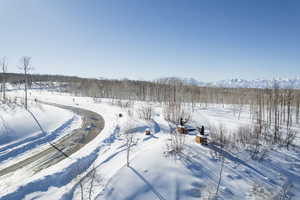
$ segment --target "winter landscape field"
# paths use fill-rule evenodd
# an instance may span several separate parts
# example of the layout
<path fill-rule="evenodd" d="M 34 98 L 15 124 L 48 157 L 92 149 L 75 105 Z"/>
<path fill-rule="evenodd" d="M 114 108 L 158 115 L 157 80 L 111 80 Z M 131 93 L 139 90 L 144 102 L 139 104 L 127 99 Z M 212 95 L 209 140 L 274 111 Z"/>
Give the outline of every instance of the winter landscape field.
<path fill-rule="evenodd" d="M 0 200 L 300 200 L 300 2 L 295 0 L 251 0 L 246 1 L 230 0 L 76 0 L 0 0 Z"/>
<path fill-rule="evenodd" d="M 249 105 L 237 105 L 210 103 L 181 103 L 179 110 L 174 110 L 189 120 L 185 126 L 189 130 L 187 134 L 179 134 L 176 129 L 176 124 L 166 118 L 166 104 L 153 101 L 127 100 L 104 98 L 86 97 L 51 89 L 43 88 L 29 90 L 28 103 L 29 110 L 41 125 L 42 131 L 34 118 L 24 107 L 24 90 L 13 90 L 5 92 L 10 103 L 1 104 L 1 131 L 0 162 L 1 188 L 0 199 L 213 199 L 217 193 L 219 199 L 284 199 L 285 197 L 297 199 L 300 189 L 300 155 L 299 140 L 297 135 L 292 139 L 291 144 L 287 146 L 287 135 L 285 128 L 280 128 L 280 143 L 269 142 L 261 138 L 274 133 L 267 133 L 263 132 L 257 136 L 250 131 L 259 125 L 252 119 Z M 92 111 L 103 117 L 104 125 L 93 139 L 74 152 L 68 152 L 66 146 L 59 145 L 61 141 L 83 125 L 83 115 L 79 112 L 74 112 L 71 108 L 78 108 Z M 195 138 L 199 133 L 197 128 L 203 125 L 206 129 L 205 133 L 209 134 L 208 145 L 199 144 L 195 142 Z M 81 131 L 82 135 L 72 142 L 81 143 L 80 137 L 86 137 L 90 129 L 95 129 L 93 117 Z M 299 132 L 299 124 L 295 122 L 289 129 Z M 243 140 L 236 134 L 244 134 L 243 131 L 250 135 Z M 53 153 L 39 156 L 42 152 L 52 149 Z M 50 145 L 56 144 L 67 156 Z M 61 156 L 58 162 L 47 164 Z M 150 130 L 150 135 L 145 134 L 145 130 Z M 69 106 L 62 108 L 57 105 Z M 30 162 L 25 161 L 30 158 Z"/>

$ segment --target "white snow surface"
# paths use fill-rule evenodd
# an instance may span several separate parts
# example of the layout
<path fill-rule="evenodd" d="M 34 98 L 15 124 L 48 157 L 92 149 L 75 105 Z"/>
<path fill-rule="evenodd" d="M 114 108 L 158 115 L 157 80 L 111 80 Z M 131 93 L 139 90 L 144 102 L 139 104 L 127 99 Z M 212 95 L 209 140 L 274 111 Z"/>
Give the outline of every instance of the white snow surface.
<path fill-rule="evenodd" d="M 47 169 L 31 176 L 18 176 L 27 172 L 22 170 L 1 178 L 0 187 L 0 200 L 21 199 L 60 199 L 64 200 L 75 199 L 81 199 L 81 189 L 79 183 L 92 169 L 96 169 L 96 177 L 91 195 L 92 199 L 103 200 L 151 200 L 155 199 L 164 200 L 183 200 L 206 199 L 211 195 L 215 193 L 220 169 L 222 162 L 213 153 L 223 151 L 217 147 L 212 145 L 204 146 L 194 143 L 195 136 L 193 132 L 186 136 L 186 144 L 182 154 L 175 157 L 167 153 L 170 140 L 168 123 L 164 120 L 161 105 L 152 103 L 154 110 L 153 120 L 149 121 L 139 120 L 137 114 L 130 115 L 127 109 L 112 105 L 110 99 L 102 99 L 101 102 L 95 103 L 92 98 L 84 97 L 75 97 L 65 94 L 43 91 L 32 91 L 32 97 L 40 100 L 89 109 L 102 115 L 105 121 L 105 126 L 101 133 L 92 141 L 74 154 L 71 159 L 66 159 Z M 225 158 L 222 178 L 220 184 L 219 199 L 265 199 L 270 196 L 276 198 L 283 186 L 292 182 L 293 186 L 287 193 L 294 199 L 300 199 L 300 149 L 287 150 L 283 148 L 270 149 L 267 159 L 261 162 L 251 160 L 247 152 L 234 153 L 230 152 L 223 152 Z M 191 126 L 215 124 L 223 124 L 229 131 L 234 131 L 240 126 L 250 123 L 246 108 L 239 118 L 234 115 L 230 106 L 223 107 L 216 105 L 211 105 L 207 108 L 198 108 L 193 114 Z M 126 149 L 124 143 L 124 131 L 129 128 L 135 136 L 130 159 L 130 167 L 126 167 Z M 85 179 L 81 182 L 83 185 L 84 199 L 88 199 L 90 179 Z M 20 91 L 11 91 L 9 96 L 22 96 Z M 149 137 L 143 133 L 148 127 L 152 133 Z M 134 107 L 135 109 L 144 104 L 143 102 L 135 102 Z M 123 117 L 118 117 L 119 113 L 123 113 Z"/>
<path fill-rule="evenodd" d="M 33 117 L 24 107 L 25 106 L 16 103 L 8 104 L 0 104 L 0 171 L 11 166 L 16 163 L 34 155 L 49 147 L 49 142 L 54 142 L 65 135 L 69 133 L 74 129 L 80 127 L 81 123 L 81 117 L 67 110 L 30 101 L 27 109 L 37 118 L 44 131 L 42 132 Z M 26 175 L 30 176 L 30 173 L 20 173 L 20 177 L 27 178 Z M 7 184 L 12 184 L 17 181 L 9 178 Z M 23 171 L 21 170 L 17 172 Z"/>
<path fill-rule="evenodd" d="M 26 138 L 30 136 L 33 136 L 41 132 L 40 128 L 38 126 L 31 115 L 26 110 L 23 106 L 18 106 L 10 107 L 4 104 L 5 105 L 0 105 L 0 146 L 9 144 L 9 143 L 18 141 L 18 140 Z M 74 114 L 66 110 L 51 106 L 45 105 L 40 104 L 30 103 L 29 110 L 38 118 L 40 123 L 43 124 L 43 129 L 47 132 L 55 129 L 61 125 L 65 122 L 71 119 L 74 115 Z"/>

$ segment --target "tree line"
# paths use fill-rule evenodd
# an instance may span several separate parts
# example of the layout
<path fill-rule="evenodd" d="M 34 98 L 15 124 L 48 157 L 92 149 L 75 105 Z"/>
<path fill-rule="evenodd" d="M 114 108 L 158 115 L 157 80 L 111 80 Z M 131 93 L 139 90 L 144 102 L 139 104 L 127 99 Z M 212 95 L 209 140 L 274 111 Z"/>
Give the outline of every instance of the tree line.
<path fill-rule="evenodd" d="M 233 111 L 239 118 L 242 110 L 246 107 L 249 107 L 251 118 L 257 122 L 261 128 L 266 125 L 274 125 L 274 138 L 276 139 L 279 128 L 285 126 L 287 129 L 295 123 L 299 123 L 300 119 L 300 90 L 289 88 L 280 88 L 275 80 L 272 88 L 259 89 L 257 88 L 231 88 L 209 87 L 203 87 L 187 84 L 182 80 L 178 78 L 163 78 L 152 81 L 145 81 L 122 79 L 123 80 L 103 79 L 95 79 L 81 78 L 74 76 L 50 75 L 30 74 L 32 69 L 30 57 L 22 57 L 19 68 L 24 73 L 8 73 L 8 63 L 6 57 L 0 60 L 1 73 L 0 76 L 2 99 L 5 99 L 5 93 L 6 83 L 16 84 L 23 84 L 30 89 L 32 83 L 40 84 L 42 82 L 54 83 L 55 82 L 64 87 L 64 91 L 79 96 L 87 96 L 95 98 L 109 98 L 113 101 L 124 100 L 134 100 L 156 102 L 163 103 L 166 108 L 166 112 L 170 114 L 171 110 L 175 110 L 174 113 L 178 113 L 183 112 L 182 107 L 183 104 L 190 104 L 193 110 L 198 106 L 206 107 L 210 104 L 232 105 Z"/>

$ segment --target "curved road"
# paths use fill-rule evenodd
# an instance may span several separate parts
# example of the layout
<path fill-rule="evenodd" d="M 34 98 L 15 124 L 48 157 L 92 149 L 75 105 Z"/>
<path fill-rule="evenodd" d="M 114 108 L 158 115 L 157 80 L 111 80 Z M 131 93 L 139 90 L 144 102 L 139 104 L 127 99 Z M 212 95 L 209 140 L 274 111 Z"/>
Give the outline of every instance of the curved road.
<path fill-rule="evenodd" d="M 102 116 L 94 112 L 85 109 L 62 105 L 52 103 L 48 103 L 39 101 L 39 103 L 45 104 L 58 107 L 63 109 L 67 109 L 81 116 L 82 120 L 81 128 L 75 129 L 69 134 L 61 138 L 53 144 L 59 149 L 63 151 L 63 154 L 53 147 L 49 145 L 48 148 L 30 157 L 1 170 L 0 171 L 0 176 L 2 176 L 15 171 L 19 169 L 27 166 L 35 173 L 51 166 L 55 164 L 64 159 L 69 159 L 64 154 L 70 156 L 88 143 L 92 140 L 101 132 L 104 127 L 104 120 Z"/>

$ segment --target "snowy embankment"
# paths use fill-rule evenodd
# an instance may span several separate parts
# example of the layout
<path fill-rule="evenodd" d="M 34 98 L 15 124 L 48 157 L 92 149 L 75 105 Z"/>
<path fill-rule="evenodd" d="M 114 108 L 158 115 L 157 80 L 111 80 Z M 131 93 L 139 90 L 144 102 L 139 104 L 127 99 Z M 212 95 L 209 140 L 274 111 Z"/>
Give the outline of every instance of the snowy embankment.
<path fill-rule="evenodd" d="M 34 153 L 38 152 L 50 142 L 54 141 L 68 133 L 72 130 L 80 126 L 81 121 L 79 116 L 69 111 L 55 107 L 31 102 L 29 106 L 30 111 L 32 112 L 42 125 L 45 133 L 42 132 L 32 116 L 23 106 L 16 104 L 10 106 L 6 105 L 1 105 L 0 110 L 0 157 L 0 170 L 18 161 L 30 156 Z"/>
<path fill-rule="evenodd" d="M 20 166 L 19 170 L 4 176 L 6 172 L 2 170 L 8 169 L 12 166 L 24 160 L 37 154 L 45 149 L 49 148 L 49 142 L 54 142 L 70 133 L 75 129 L 81 126 L 81 117 L 67 110 L 47 105 L 39 104 L 40 103 L 30 102 L 28 106 L 30 111 L 39 121 L 45 132 L 42 132 L 32 116 L 23 106 L 17 103 L 1 104 L 0 107 L 0 170 L 1 180 L 0 185 L 1 191 L 5 191 L 8 185 L 15 185 L 20 183 L 20 180 L 25 179 L 32 175 L 25 168 L 21 169 L 26 166 Z M 14 178 L 5 179 L 14 175 Z"/>
<path fill-rule="evenodd" d="M 12 174 L 11 176 L 1 177 L 3 181 L 0 190 L 0 199 L 22 199 L 25 197 L 30 199 L 30 194 L 50 190 L 52 199 L 58 199 L 63 193 L 74 185 L 74 178 L 79 174 L 83 173 L 88 169 L 98 156 L 100 151 L 105 146 L 107 141 L 103 143 L 103 138 L 110 138 L 111 132 L 111 128 L 114 127 L 115 113 L 110 107 L 96 107 L 84 98 L 78 99 L 75 104 L 70 96 L 61 96 L 51 95 L 48 92 L 32 91 L 32 100 L 36 97 L 40 100 L 67 105 L 80 107 L 94 111 L 104 115 L 105 125 L 104 130 L 91 142 L 73 154 L 70 159 L 65 159 L 57 164 L 48 168 L 48 169 L 38 173 L 29 178 L 14 181 L 14 184 L 5 184 L 11 180 L 17 178 Z M 10 93 L 11 97 L 17 96 L 18 97 L 22 95 L 22 91 L 15 91 Z M 43 198 L 47 199 L 47 192 Z"/>
<path fill-rule="evenodd" d="M 32 97 L 45 101 L 89 109 L 102 115 L 105 121 L 105 126 L 101 133 L 94 140 L 72 155 L 70 159 L 66 159 L 31 177 L 0 188 L 0 200 L 21 199 L 81 199 L 81 194 L 86 200 L 91 193 L 92 199 L 103 200 L 134 200 L 139 199 L 146 200 L 161 199 L 159 200 L 180 199 L 185 200 L 206 199 L 216 193 L 222 161 L 218 155 L 223 155 L 225 159 L 218 193 L 221 199 L 267 199 L 281 194 L 282 186 L 287 186 L 287 193 L 294 199 L 298 199 L 300 188 L 300 149 L 296 148 L 289 151 L 283 148 L 270 148 L 267 156 L 263 161 L 251 160 L 247 151 L 235 152 L 224 151 L 214 145 L 203 146 L 195 143 L 195 136 L 193 132 L 186 136 L 183 153 L 175 157 L 168 153 L 170 142 L 169 127 L 163 116 L 161 105 L 157 104 L 152 104 L 154 111 L 151 121 L 140 120 L 137 114 L 131 115 L 127 108 L 121 108 L 115 105 L 111 105 L 111 100 L 104 99 L 96 104 L 92 98 L 80 97 L 75 97 L 65 94 L 34 91 Z M 216 124 L 222 124 L 230 131 L 235 131 L 238 127 L 250 123 L 247 110 L 243 111 L 239 117 L 235 116 L 230 108 L 214 105 L 207 108 L 199 108 L 195 110 L 190 126 Z M 135 137 L 130 159 L 130 167 L 126 167 L 126 147 L 124 143 L 124 132 L 129 128 Z M 4 183 L 12 179 L 18 179 L 15 175 L 4 177 Z M 133 111 L 145 103 L 135 102 L 134 108 L 128 108 Z M 153 135 L 148 136 L 143 133 L 149 127 Z M 92 179 L 89 172 L 95 172 L 96 179 Z M 10 94 L 19 96 L 18 91 Z M 123 113 L 122 118 L 118 117 L 118 113 Z M 92 189 L 88 187 L 93 183 Z"/>
<path fill-rule="evenodd" d="M 30 114 L 25 110 L 23 106 L 17 106 L 10 107 L 6 105 L 0 105 L 0 125 L 1 129 L 0 136 L 0 149 L 4 146 L 8 145 L 27 138 L 37 136 L 41 131 L 40 129 Z M 30 111 L 38 118 L 40 123 L 42 124 L 45 131 L 49 132 L 59 127 L 66 122 L 74 117 L 72 113 L 65 110 L 50 106 L 39 104 L 33 104 L 33 102 L 30 106 Z"/>

